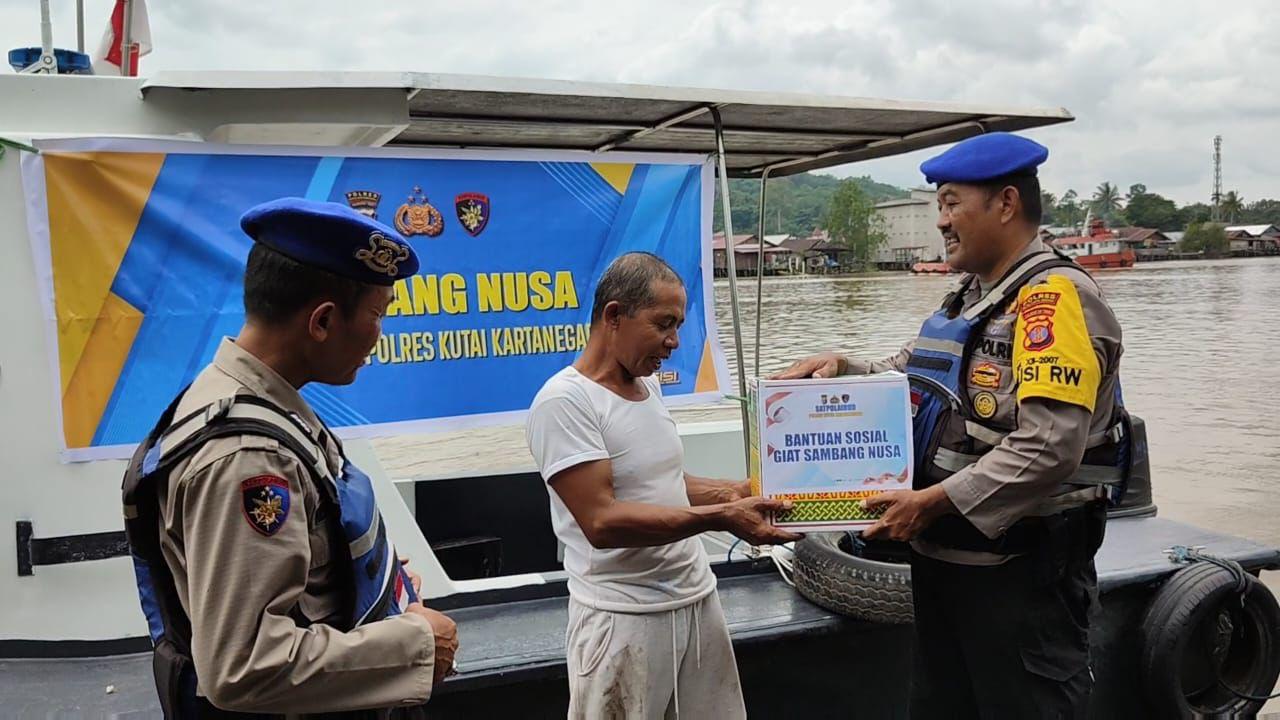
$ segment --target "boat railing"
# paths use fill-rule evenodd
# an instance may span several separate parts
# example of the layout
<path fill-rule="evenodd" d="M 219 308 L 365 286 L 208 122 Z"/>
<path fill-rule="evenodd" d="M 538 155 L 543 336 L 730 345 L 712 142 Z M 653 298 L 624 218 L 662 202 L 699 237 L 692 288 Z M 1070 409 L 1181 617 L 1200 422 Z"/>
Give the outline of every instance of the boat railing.
<path fill-rule="evenodd" d="M 38 538 L 34 535 L 35 530 L 32 521 L 20 520 L 16 522 L 17 576 L 34 576 L 36 566 L 45 566 L 84 562 L 128 556 L 129 548 L 123 531 L 105 532 Z"/>

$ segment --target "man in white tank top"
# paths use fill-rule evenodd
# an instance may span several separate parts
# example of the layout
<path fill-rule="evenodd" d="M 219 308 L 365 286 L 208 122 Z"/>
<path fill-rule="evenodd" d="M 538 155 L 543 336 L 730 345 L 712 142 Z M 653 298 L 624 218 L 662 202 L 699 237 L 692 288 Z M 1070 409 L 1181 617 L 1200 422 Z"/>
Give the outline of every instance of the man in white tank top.
<path fill-rule="evenodd" d="M 660 385 L 652 375 L 679 344 L 678 330 L 684 320 L 687 296 L 679 276 L 659 257 L 646 253 L 629 253 L 614 260 L 597 284 L 589 342 L 577 361 L 548 380 L 534 400 L 526 428 L 528 445 L 548 485 L 554 531 L 564 545 L 570 607 L 566 644 L 570 694 L 569 718 L 746 718 L 731 641 L 715 589 L 716 580 L 697 534 L 711 530 L 727 530 L 754 544 L 775 544 L 799 538 L 769 525 L 768 513 L 788 508 L 788 503 L 750 496 L 749 484 L 702 479 L 683 472 L 683 450 L 676 426 L 662 402 Z"/>

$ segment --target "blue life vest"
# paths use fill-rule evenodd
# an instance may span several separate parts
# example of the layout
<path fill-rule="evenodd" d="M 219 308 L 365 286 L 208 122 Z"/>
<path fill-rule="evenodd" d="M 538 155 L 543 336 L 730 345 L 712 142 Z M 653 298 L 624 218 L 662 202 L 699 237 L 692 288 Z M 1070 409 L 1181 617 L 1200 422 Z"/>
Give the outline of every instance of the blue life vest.
<path fill-rule="evenodd" d="M 250 434 L 273 438 L 296 455 L 315 483 L 322 502 L 329 506 L 330 533 L 336 555 L 350 563 L 342 576 L 347 580 L 341 603 L 344 631 L 403 612 L 408 604 L 418 599 L 386 533 L 370 478 L 344 457 L 341 476 L 335 479 L 328 465 L 323 445 L 301 418 L 258 396 L 240 395 L 220 400 L 173 422 L 181 394 L 171 404 L 134 455 L 125 476 L 122 490 L 126 531 L 134 565 L 139 596 L 155 652 L 154 671 L 163 709 L 167 718 L 230 714 L 216 710 L 195 695 L 195 676 L 190 647 L 191 622 L 182 609 L 172 577 L 160 549 L 157 487 L 168 482 L 170 471 L 212 439 Z M 310 621 L 295 612 L 295 618 L 303 625 Z"/>
<path fill-rule="evenodd" d="M 974 344 L 981 339 L 983 326 L 1016 297 L 1020 289 L 1038 274 L 1057 267 L 1081 268 L 1069 259 L 1054 253 L 1037 253 L 1021 260 L 978 302 L 962 311 L 964 296 L 974 278 L 966 277 L 958 288 L 947 296 L 941 308 L 924 321 L 906 367 L 911 389 L 915 472 L 912 487 L 921 490 L 972 464 L 1003 440 L 1005 433 L 983 424 L 973 410 L 965 380 Z M 1122 406 L 1117 381 L 1115 415 L 1107 430 L 1088 440 L 1085 458 L 1077 472 L 1036 510 L 1038 516 L 1054 515 L 1105 498 L 1117 500 L 1123 493 L 1130 455 L 1128 448 L 1128 417 Z M 925 539 L 954 548 L 1002 554 L 1024 552 L 1031 536 L 1026 523 L 1015 523 L 1005 536 L 991 541 L 958 514 L 941 517 L 922 534 Z M 940 446 L 944 432 L 951 422 L 962 422 L 971 445 L 987 449 L 964 452 Z"/>

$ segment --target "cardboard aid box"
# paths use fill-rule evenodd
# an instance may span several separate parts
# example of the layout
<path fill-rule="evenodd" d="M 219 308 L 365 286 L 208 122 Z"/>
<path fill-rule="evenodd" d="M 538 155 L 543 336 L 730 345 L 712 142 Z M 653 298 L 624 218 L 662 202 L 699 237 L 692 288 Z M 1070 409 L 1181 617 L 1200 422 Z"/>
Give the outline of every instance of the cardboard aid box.
<path fill-rule="evenodd" d="M 749 423 L 750 472 L 753 494 L 793 501 L 793 510 L 774 516 L 773 525 L 799 531 L 837 531 L 863 528 L 873 524 L 878 515 L 861 509 L 861 500 L 884 491 L 912 488 L 913 459 L 910 396 L 906 375 L 891 371 L 881 374 L 823 379 L 783 380 L 753 379 L 749 387 Z"/>

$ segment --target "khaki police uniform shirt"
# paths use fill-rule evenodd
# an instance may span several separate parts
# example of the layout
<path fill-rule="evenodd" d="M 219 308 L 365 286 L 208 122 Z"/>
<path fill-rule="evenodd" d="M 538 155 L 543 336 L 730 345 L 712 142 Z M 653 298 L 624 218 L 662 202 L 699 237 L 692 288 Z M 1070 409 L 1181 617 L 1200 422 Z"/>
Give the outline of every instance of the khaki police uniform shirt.
<path fill-rule="evenodd" d="M 192 626 L 192 652 L 201 694 L 220 707 L 237 711 L 299 714 L 414 705 L 426 702 L 432 689 L 434 640 L 428 621 L 418 615 L 402 614 L 343 633 L 327 622 L 336 622 L 341 589 L 337 585 L 341 559 L 331 557 L 329 526 L 324 519 L 318 488 L 294 454 L 270 438 L 250 435 L 212 440 L 172 472 L 167 488 L 161 488 L 161 548 Z M 201 372 L 181 402 L 174 417 L 181 418 L 213 401 L 238 394 L 254 394 L 298 415 L 325 443 L 330 468 L 337 477 L 343 468 L 339 450 L 309 406 L 289 383 L 252 355 L 225 338 L 210 365 Z M 247 517 L 242 498 L 241 482 L 270 475 L 287 481 L 291 502 L 283 524 L 271 535 L 260 532 Z"/>
<path fill-rule="evenodd" d="M 1109 429 L 1122 349 L 1120 325 L 1091 276 L 1076 268 L 1056 268 L 1034 275 L 1010 305 L 995 313 L 986 325 L 967 365 L 965 382 L 971 404 L 982 423 L 1009 434 L 973 464 L 941 482 L 956 509 L 988 538 L 998 538 L 1016 521 L 1031 514 L 1039 502 L 1059 492 L 1059 486 L 1073 474 L 1081 461 L 1088 437 Z M 920 553 L 940 560 L 962 564 L 987 565 L 1003 563 L 1008 556 L 946 548 L 917 538 L 911 544 Z M 878 361 L 849 360 L 848 374 L 863 374 L 893 370 L 905 372 L 913 341 L 892 357 Z M 962 419 L 946 426 L 940 446 L 963 451 L 966 431 Z M 965 309 L 981 300 L 987 289 L 974 282 L 962 301 Z M 1028 244 L 1018 259 L 1049 250 L 1038 238 Z"/>

